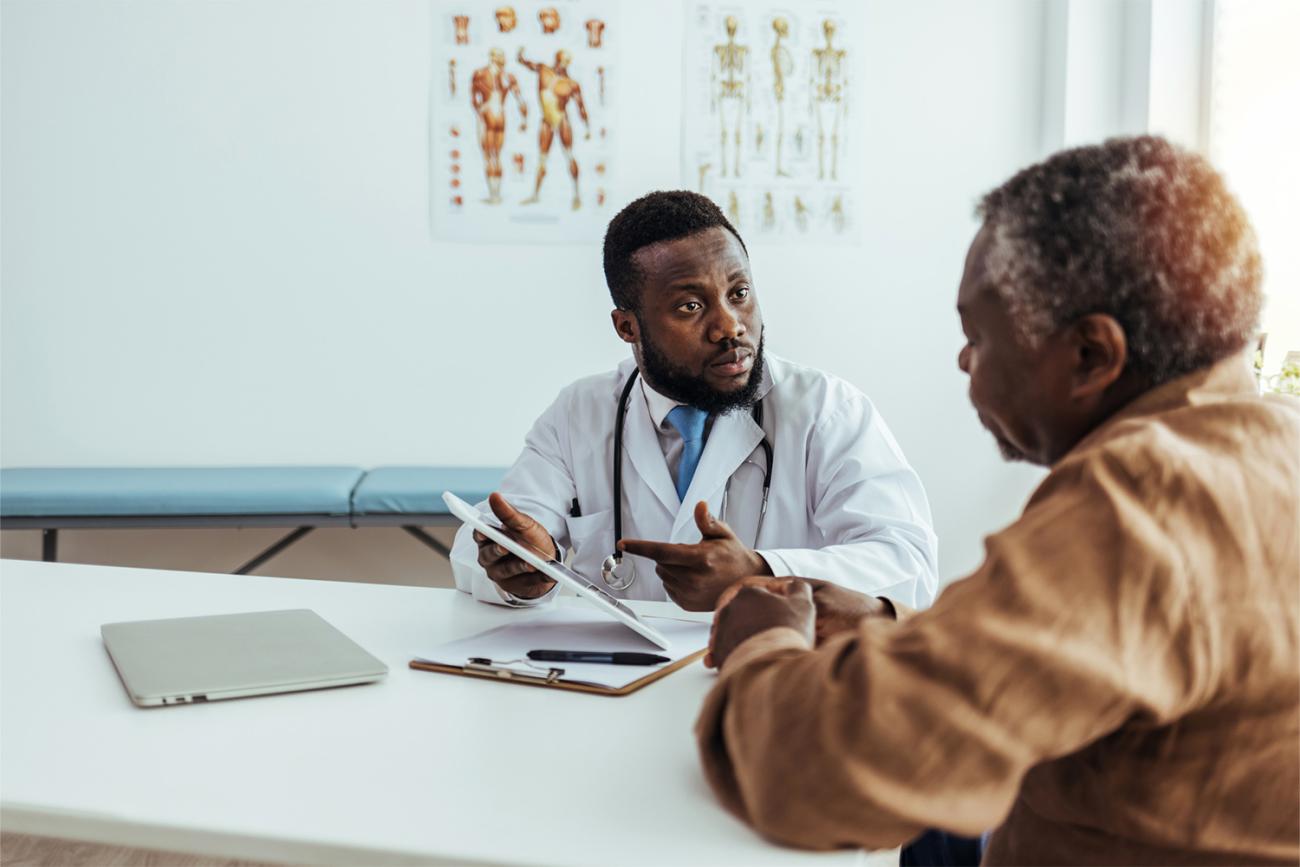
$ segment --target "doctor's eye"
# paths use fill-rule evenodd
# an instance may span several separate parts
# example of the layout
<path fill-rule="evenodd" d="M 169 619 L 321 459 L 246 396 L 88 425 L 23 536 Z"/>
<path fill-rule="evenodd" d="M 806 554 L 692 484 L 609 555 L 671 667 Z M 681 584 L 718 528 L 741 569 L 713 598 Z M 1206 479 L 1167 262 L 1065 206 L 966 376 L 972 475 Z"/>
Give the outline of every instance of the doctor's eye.
<path fill-rule="evenodd" d="M 752 290 L 746 286 L 742 286 L 733 290 L 732 297 L 738 300 L 746 300 L 750 295 Z"/>
<path fill-rule="evenodd" d="M 702 305 L 697 301 L 688 301 L 678 306 L 678 310 L 682 312 L 691 313 L 696 312 L 702 309 Z"/>

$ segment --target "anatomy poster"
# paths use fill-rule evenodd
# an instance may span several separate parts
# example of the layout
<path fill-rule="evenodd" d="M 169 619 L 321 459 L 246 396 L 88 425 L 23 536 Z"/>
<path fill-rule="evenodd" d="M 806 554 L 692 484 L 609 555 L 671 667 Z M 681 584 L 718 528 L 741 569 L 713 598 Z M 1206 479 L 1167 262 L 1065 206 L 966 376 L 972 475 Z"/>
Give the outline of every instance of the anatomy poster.
<path fill-rule="evenodd" d="M 861 25 L 861 0 L 817 1 L 782 6 L 688 2 L 686 8 L 683 135 L 683 184 L 713 198 L 746 238 L 843 243 L 860 239 L 856 216 L 862 205 L 861 110 L 853 101 L 862 88 L 856 76 L 863 65 L 855 40 Z"/>
<path fill-rule="evenodd" d="M 611 215 L 607 192 L 616 163 L 611 159 L 614 131 L 607 121 L 616 85 L 618 22 L 612 13 L 617 4 L 608 0 L 552 0 L 540 3 L 450 2 L 434 2 L 433 79 L 431 102 L 431 213 L 435 238 L 486 242 L 599 240 Z"/>

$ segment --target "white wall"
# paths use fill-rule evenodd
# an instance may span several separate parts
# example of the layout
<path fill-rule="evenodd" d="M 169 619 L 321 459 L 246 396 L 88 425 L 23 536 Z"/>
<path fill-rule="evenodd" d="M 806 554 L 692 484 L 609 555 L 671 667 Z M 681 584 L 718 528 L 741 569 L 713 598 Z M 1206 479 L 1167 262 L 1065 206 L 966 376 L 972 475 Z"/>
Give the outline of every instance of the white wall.
<path fill-rule="evenodd" d="M 427 218 L 427 113 L 432 19 L 451 10 L 439 2 L 335 0 L 4 0 L 0 210 L 3 354 L 0 457 L 5 466 L 327 463 L 508 463 L 532 419 L 567 380 L 616 364 L 625 351 L 610 331 L 598 245 L 462 245 L 431 242 Z M 979 562 L 981 537 L 1014 517 L 1038 472 L 1003 465 L 969 408 L 955 358 L 961 340 L 953 302 L 978 194 L 1042 155 L 1045 5 L 1033 0 L 878 0 L 867 5 L 866 41 L 857 53 L 866 120 L 864 240 L 860 246 L 753 246 L 753 264 L 773 351 L 842 374 L 872 395 L 927 485 L 934 506 L 944 576 L 955 577 Z M 682 186 L 678 155 L 682 7 L 676 2 L 624 2 L 627 93 L 636 95 L 621 116 L 628 168 L 610 193 L 621 202 L 652 188 Z M 392 538 L 336 531 L 371 549 L 365 570 L 389 572 Z M 229 567 L 217 544 L 195 543 L 189 552 L 208 568 Z M 166 534 L 152 533 L 117 558 L 148 560 Z M 105 559 L 108 542 L 73 541 L 81 559 Z M 33 555 L 35 541 L 6 534 L 6 555 Z M 335 557 L 322 548 L 304 572 L 329 574 Z M 403 569 L 424 570 L 427 559 L 410 552 Z"/>

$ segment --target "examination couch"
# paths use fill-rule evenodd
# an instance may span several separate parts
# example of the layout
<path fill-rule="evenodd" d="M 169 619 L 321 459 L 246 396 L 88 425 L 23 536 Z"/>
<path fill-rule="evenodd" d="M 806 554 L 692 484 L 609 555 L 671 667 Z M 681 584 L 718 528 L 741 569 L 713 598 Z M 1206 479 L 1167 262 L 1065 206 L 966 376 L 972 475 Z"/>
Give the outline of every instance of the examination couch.
<path fill-rule="evenodd" d="M 498 486 L 506 468 L 492 467 L 391 466 L 367 470 L 357 467 L 266 466 L 260 467 L 106 468 L 17 468 L 0 470 L 0 529 L 42 530 L 42 559 L 57 561 L 58 530 L 78 528 L 280 527 L 291 531 L 233 572 L 240 575 L 250 573 L 318 527 L 398 526 L 445 557 L 450 555 L 446 546 L 425 531 L 425 527 L 459 525 L 445 507 L 440 494 L 448 489 L 469 502 L 479 502 Z"/>

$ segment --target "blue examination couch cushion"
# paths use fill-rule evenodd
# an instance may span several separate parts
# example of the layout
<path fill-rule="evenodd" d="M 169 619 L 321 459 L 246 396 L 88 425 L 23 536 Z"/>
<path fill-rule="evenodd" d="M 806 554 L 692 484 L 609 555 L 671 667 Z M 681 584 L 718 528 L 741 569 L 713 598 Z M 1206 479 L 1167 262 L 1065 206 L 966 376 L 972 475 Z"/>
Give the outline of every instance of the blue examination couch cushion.
<path fill-rule="evenodd" d="M 448 490 L 470 503 L 478 503 L 498 487 L 506 471 L 504 467 L 389 466 L 377 468 L 368 472 L 354 493 L 352 507 L 354 516 L 404 514 L 443 515 L 450 514 L 442 499 L 442 493 Z"/>
<path fill-rule="evenodd" d="M 0 513 L 5 517 L 100 516 L 349 515 L 351 495 L 364 471 L 355 467 L 294 467 L 164 468 L 105 468 L 5 469 L 0 472 Z"/>

